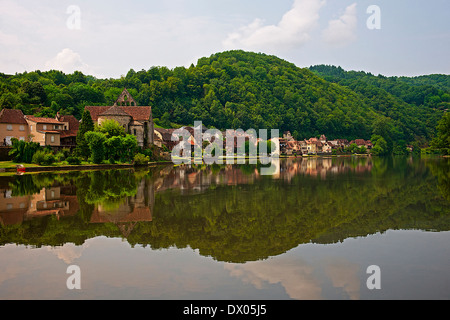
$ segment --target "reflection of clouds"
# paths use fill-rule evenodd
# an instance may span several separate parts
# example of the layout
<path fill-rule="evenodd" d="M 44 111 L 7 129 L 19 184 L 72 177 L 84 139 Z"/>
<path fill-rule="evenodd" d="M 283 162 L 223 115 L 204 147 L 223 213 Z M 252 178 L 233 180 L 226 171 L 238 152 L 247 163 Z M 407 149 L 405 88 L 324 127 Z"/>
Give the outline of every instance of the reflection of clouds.
<path fill-rule="evenodd" d="M 358 276 L 359 270 L 359 264 L 351 263 L 345 260 L 339 260 L 334 260 L 327 264 L 325 268 L 325 272 L 332 282 L 334 287 L 343 289 L 343 291 L 347 293 L 350 299 L 355 300 L 359 300 L 360 288 L 360 280 Z"/>
<path fill-rule="evenodd" d="M 77 246 L 71 243 L 68 243 L 60 247 L 52 248 L 47 248 L 50 252 L 54 254 L 60 259 L 64 261 L 65 263 L 70 264 L 77 259 L 81 257 L 82 253 L 86 247 L 90 246 L 86 244 L 82 246 Z"/>
<path fill-rule="evenodd" d="M 264 283 L 275 284 L 279 283 L 285 288 L 286 292 L 292 299 L 305 300 L 316 300 L 321 298 L 321 289 L 320 285 L 313 275 L 314 268 L 308 265 L 305 261 L 282 257 L 266 261 L 251 262 L 243 265 L 229 264 L 225 264 L 225 269 L 229 270 L 231 275 L 240 278 L 245 282 L 253 284 L 256 288 L 261 289 Z"/>
<path fill-rule="evenodd" d="M 12 279 L 26 271 L 25 263 L 25 259 L 15 250 L 15 246 L 9 245 L 1 248 L 2 258 L 0 261 L 0 266 L 1 270 L 0 275 L 0 287 L 6 280 Z M 8 256 L 8 259 L 3 258 Z"/>
<path fill-rule="evenodd" d="M 250 262 L 242 265 L 234 264 L 225 264 L 225 269 L 229 271 L 231 276 L 242 279 L 243 282 L 252 284 L 258 289 L 263 289 L 265 284 L 279 284 L 283 286 L 290 298 L 298 300 L 316 300 L 323 299 L 322 294 L 322 283 L 324 283 L 314 266 L 303 260 L 290 257 L 279 257 L 265 261 Z M 358 276 L 359 268 L 358 264 L 351 263 L 345 260 L 337 260 L 332 259 L 325 261 L 324 267 L 326 276 L 331 280 L 333 287 L 342 289 L 348 295 L 350 299 L 359 299 L 360 281 Z"/>

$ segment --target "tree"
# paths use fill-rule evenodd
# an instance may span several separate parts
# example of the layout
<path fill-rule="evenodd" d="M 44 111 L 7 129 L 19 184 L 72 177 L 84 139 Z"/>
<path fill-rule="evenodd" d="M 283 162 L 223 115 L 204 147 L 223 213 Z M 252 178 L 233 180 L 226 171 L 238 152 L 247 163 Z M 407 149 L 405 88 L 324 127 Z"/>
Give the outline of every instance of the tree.
<path fill-rule="evenodd" d="M 170 128 L 171 126 L 170 116 L 169 112 L 165 112 L 161 118 L 160 125 L 165 128 Z"/>
<path fill-rule="evenodd" d="M 437 134 L 436 138 L 432 141 L 432 145 L 431 143 L 432 148 L 440 150 L 444 155 L 449 155 L 450 153 L 450 113 L 446 112 L 440 121 L 437 127 Z"/>
<path fill-rule="evenodd" d="M 101 164 L 105 158 L 105 149 L 106 137 L 104 133 L 90 131 L 85 134 L 85 140 L 86 140 L 89 147 L 92 161 L 96 164 Z"/>
<path fill-rule="evenodd" d="M 382 136 L 378 135 L 373 135 L 371 139 L 372 143 L 373 143 L 372 154 L 377 155 L 385 155 L 389 154 L 388 145 L 386 141 Z"/>
<path fill-rule="evenodd" d="M 116 137 L 120 137 L 120 136 L 124 137 L 126 134 L 125 128 L 120 125 L 116 120 L 110 119 L 109 120 L 105 120 L 101 125 L 97 127 L 98 132 L 104 133 L 106 136 L 106 138 Z"/>
<path fill-rule="evenodd" d="M 13 161 L 17 163 L 21 162 L 30 164 L 32 161 L 34 154 L 38 151 L 42 149 L 39 143 L 31 142 L 20 141 L 16 138 L 12 138 L 11 140 L 12 144 L 12 149 L 9 153 L 9 155 L 13 157 Z"/>
<path fill-rule="evenodd" d="M 86 109 L 83 113 L 82 118 L 79 129 L 76 139 L 77 145 L 75 152 L 75 154 L 85 159 L 87 159 L 90 155 L 91 154 L 89 146 L 85 136 L 86 133 L 94 131 L 94 124 L 92 120 L 90 112 Z"/>

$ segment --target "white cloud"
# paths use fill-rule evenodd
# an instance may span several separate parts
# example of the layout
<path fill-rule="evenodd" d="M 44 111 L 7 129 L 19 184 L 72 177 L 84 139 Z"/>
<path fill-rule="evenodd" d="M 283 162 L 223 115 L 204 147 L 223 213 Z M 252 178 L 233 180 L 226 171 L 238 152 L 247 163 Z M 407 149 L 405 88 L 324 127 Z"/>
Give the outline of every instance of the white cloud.
<path fill-rule="evenodd" d="M 328 25 L 328 28 L 323 31 L 323 40 L 327 43 L 334 46 L 344 46 L 356 40 L 357 15 L 356 4 L 355 2 L 349 6 L 345 10 L 344 14 L 335 20 L 331 20 Z"/>
<path fill-rule="evenodd" d="M 252 23 L 247 26 L 243 27 L 237 32 L 229 34 L 227 39 L 223 43 L 227 48 L 239 47 L 246 49 L 256 49 L 289 48 L 305 44 L 311 38 L 310 33 L 317 25 L 319 17 L 319 11 L 326 1 L 318 0 L 295 0 L 292 9 L 285 14 L 277 25 L 263 25 L 263 21 L 259 19 L 255 19 Z"/>
<path fill-rule="evenodd" d="M 92 72 L 91 68 L 87 64 L 82 61 L 81 56 L 77 53 L 68 48 L 65 48 L 60 52 L 52 59 L 45 63 L 45 67 L 49 70 L 53 69 L 55 70 L 59 70 L 66 73 L 72 73 L 75 71 L 80 71 L 86 74 L 90 74 Z"/>

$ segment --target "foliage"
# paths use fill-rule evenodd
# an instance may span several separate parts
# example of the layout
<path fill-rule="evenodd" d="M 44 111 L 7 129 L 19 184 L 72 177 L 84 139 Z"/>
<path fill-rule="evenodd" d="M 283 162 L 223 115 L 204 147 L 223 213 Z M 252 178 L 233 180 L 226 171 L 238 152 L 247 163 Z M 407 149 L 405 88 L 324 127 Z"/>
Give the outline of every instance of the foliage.
<path fill-rule="evenodd" d="M 149 163 L 150 159 L 149 157 L 144 155 L 140 153 L 137 153 L 134 157 L 134 164 L 137 165 L 145 165 Z"/>
<path fill-rule="evenodd" d="M 44 150 L 38 150 L 34 155 L 32 159 L 32 163 L 37 164 L 42 166 L 51 165 L 58 161 L 57 157 L 51 152 L 48 152 Z"/>
<path fill-rule="evenodd" d="M 112 119 L 108 119 L 108 120 L 103 121 L 101 125 L 96 128 L 97 131 L 105 134 L 106 138 L 117 137 L 124 137 L 126 134 L 125 128 L 120 125 L 117 121 Z"/>
<path fill-rule="evenodd" d="M 12 140 L 11 138 L 12 145 L 12 149 L 9 153 L 9 155 L 13 157 L 13 161 L 17 163 L 21 162 L 30 164 L 32 161 L 34 155 L 37 151 L 41 149 L 39 143 L 20 141 L 18 139 L 14 138 Z"/>
<path fill-rule="evenodd" d="M 101 164 L 105 158 L 106 152 L 105 147 L 106 137 L 104 133 L 90 131 L 85 134 L 85 138 L 88 144 L 90 150 L 91 158 L 92 162 L 96 164 Z"/>
<path fill-rule="evenodd" d="M 282 132 L 291 131 L 298 140 L 324 134 L 331 139 L 369 139 L 374 134 L 382 136 L 386 142 L 387 153 L 393 153 L 395 142 L 404 141 L 408 144 L 416 141 L 423 148 L 436 136 L 436 124 L 450 105 L 450 75 L 432 75 L 417 77 L 385 77 L 363 72 L 345 71 L 341 67 L 325 66 L 315 66 L 308 69 L 302 68 L 274 56 L 241 51 L 227 51 L 199 59 L 195 65 L 170 69 L 166 67 L 153 67 L 148 70 L 129 71 L 126 76 L 116 79 L 100 79 L 78 72 L 67 74 L 56 70 L 18 73 L 14 75 L 4 75 L 0 77 L 0 107 L 21 109 L 25 114 L 52 116 L 58 111 L 64 114 L 72 114 L 80 120 L 86 105 L 112 105 L 125 86 L 140 106 L 152 105 L 154 119 L 160 119 L 159 124 L 167 128 L 174 124 L 191 125 L 197 120 L 201 120 L 205 126 L 220 129 L 278 129 Z M 84 140 L 84 134 L 94 128 L 84 128 L 91 122 L 83 119 L 80 130 L 79 156 L 88 157 L 89 149 Z"/>
<path fill-rule="evenodd" d="M 85 110 L 83 113 L 82 119 L 79 128 L 76 139 L 77 145 L 75 152 L 76 155 L 86 159 L 88 158 L 90 154 L 90 150 L 88 142 L 86 139 L 85 134 L 88 132 L 94 131 L 94 124 L 93 122 L 89 111 Z"/>
<path fill-rule="evenodd" d="M 445 155 L 450 155 L 450 113 L 446 112 L 440 121 L 437 127 L 437 131 L 438 131 L 436 138 L 432 141 L 432 148 L 436 149 L 438 150 Z"/>
<path fill-rule="evenodd" d="M 65 160 L 70 164 L 68 165 L 80 165 L 82 161 L 82 159 L 78 157 L 69 157 Z"/>
<path fill-rule="evenodd" d="M 105 141 L 106 157 L 112 164 L 118 161 L 123 162 L 131 162 L 137 149 L 138 144 L 137 139 L 134 135 L 128 135 L 123 136 L 114 136 L 110 138 Z"/>
<path fill-rule="evenodd" d="M 373 135 L 371 139 L 372 143 L 373 143 L 373 147 L 371 151 L 372 154 L 381 156 L 383 155 L 387 155 L 388 153 L 388 145 L 386 141 L 382 136 L 378 135 Z"/>

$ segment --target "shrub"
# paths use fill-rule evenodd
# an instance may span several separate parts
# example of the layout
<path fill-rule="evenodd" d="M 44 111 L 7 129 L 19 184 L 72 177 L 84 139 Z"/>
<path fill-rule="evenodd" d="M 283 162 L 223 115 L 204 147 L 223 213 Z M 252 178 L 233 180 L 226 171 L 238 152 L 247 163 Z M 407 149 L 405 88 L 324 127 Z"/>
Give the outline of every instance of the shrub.
<path fill-rule="evenodd" d="M 32 161 L 32 163 L 40 165 L 50 165 L 58 161 L 56 157 L 53 153 L 50 153 L 40 150 L 34 154 Z"/>
<path fill-rule="evenodd" d="M 45 152 L 41 150 L 39 150 L 33 155 L 32 162 L 34 164 L 36 164 L 41 165 L 45 160 Z"/>
<path fill-rule="evenodd" d="M 21 141 L 15 138 L 13 138 L 12 140 L 11 138 L 12 144 L 12 149 L 9 153 L 10 156 L 12 156 L 14 162 L 18 163 L 22 162 L 27 163 L 33 163 L 32 159 L 34 155 L 37 151 L 41 149 L 40 145 L 37 143 Z"/>
<path fill-rule="evenodd" d="M 147 165 L 150 160 L 150 158 L 149 157 L 144 155 L 140 153 L 139 153 L 134 156 L 134 164 L 137 165 Z"/>
<path fill-rule="evenodd" d="M 69 157 L 65 160 L 71 165 L 80 165 L 81 163 L 81 158 L 77 157 Z"/>
<path fill-rule="evenodd" d="M 66 157 L 64 153 L 62 152 L 58 152 L 55 156 L 58 162 L 62 162 L 62 161 L 66 160 Z"/>

